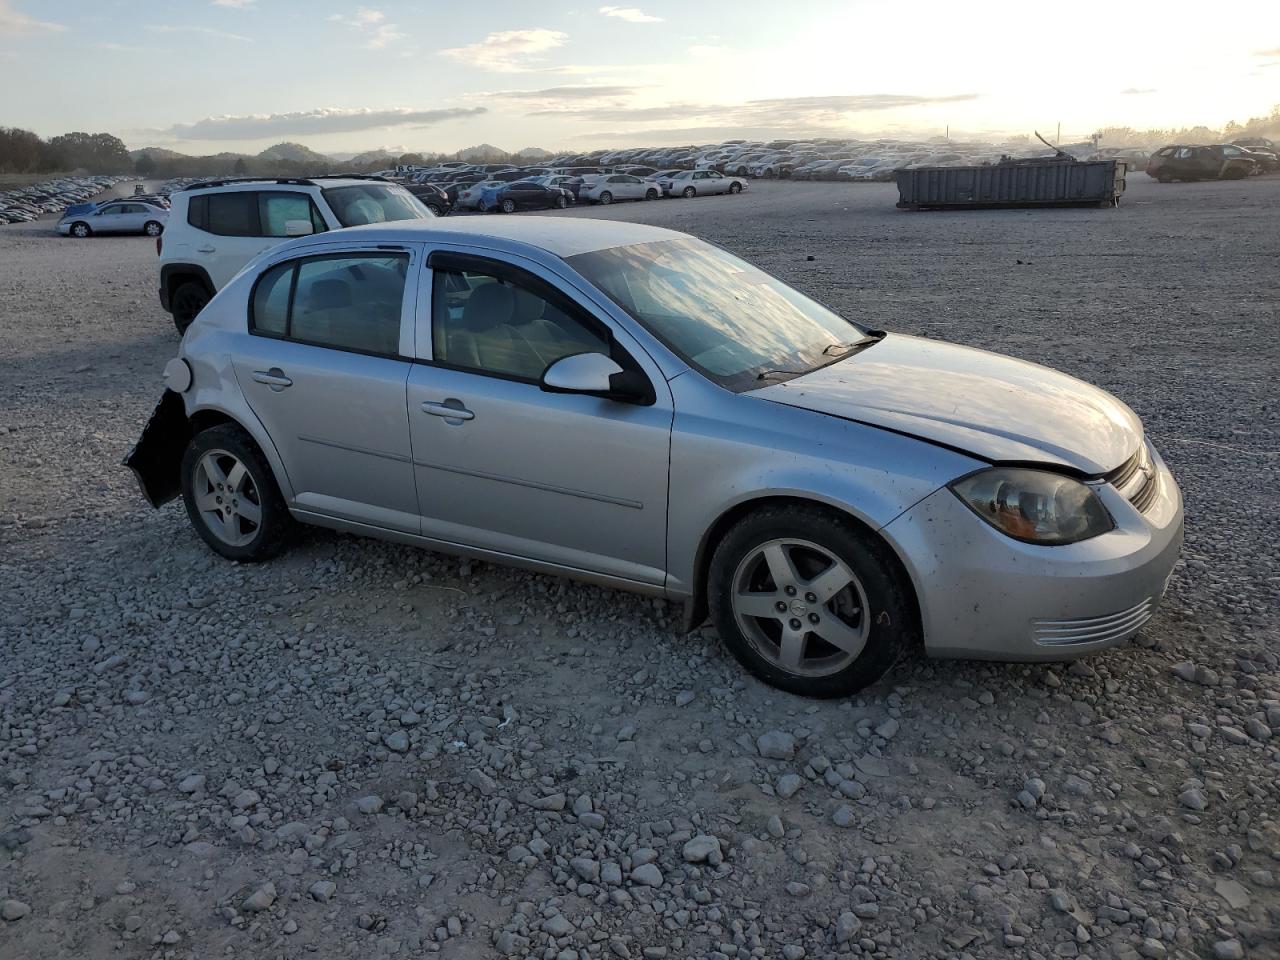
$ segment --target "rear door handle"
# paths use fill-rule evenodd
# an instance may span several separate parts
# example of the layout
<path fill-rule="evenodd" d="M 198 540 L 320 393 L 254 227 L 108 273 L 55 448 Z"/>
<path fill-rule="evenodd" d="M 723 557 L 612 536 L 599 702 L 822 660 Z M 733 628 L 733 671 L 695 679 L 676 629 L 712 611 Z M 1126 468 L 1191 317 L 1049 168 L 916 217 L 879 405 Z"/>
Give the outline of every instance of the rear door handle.
<path fill-rule="evenodd" d="M 253 371 L 253 381 L 263 384 L 268 385 L 276 392 L 293 385 L 293 381 L 278 367 L 274 367 L 267 371 Z"/>
<path fill-rule="evenodd" d="M 448 420 L 467 421 L 474 419 L 474 413 L 465 407 L 460 401 L 452 398 L 444 402 L 438 402 L 426 401 L 421 404 L 422 411 L 432 415 L 442 417 Z"/>

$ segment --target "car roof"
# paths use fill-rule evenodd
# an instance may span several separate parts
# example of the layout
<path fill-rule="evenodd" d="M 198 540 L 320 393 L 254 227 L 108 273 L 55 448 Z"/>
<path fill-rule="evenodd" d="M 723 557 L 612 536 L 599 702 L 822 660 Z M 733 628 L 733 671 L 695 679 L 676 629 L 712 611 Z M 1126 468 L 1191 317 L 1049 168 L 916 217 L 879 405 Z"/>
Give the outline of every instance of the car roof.
<path fill-rule="evenodd" d="M 340 232 L 345 235 L 368 234 L 380 242 L 452 241 L 456 242 L 495 241 L 534 247 L 562 258 L 614 247 L 686 238 L 685 234 L 653 226 L 621 221 L 558 217 L 521 216 L 497 218 L 458 218 L 400 221 L 351 227 Z M 325 238 L 326 234 L 317 234 L 305 239 Z"/>

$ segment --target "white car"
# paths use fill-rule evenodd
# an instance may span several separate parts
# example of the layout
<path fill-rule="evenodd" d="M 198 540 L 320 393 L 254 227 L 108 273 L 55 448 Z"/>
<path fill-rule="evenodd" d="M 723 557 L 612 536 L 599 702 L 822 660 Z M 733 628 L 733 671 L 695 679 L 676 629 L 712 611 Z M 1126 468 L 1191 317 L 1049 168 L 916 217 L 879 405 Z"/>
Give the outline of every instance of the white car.
<path fill-rule="evenodd" d="M 157 244 L 160 259 L 159 296 L 163 308 L 170 313 L 179 332 L 183 333 L 203 307 L 256 255 L 290 238 L 371 223 L 430 218 L 433 214 L 405 188 L 380 177 L 347 176 L 302 178 L 238 178 L 197 182 L 172 193 L 170 215 Z"/>
<path fill-rule="evenodd" d="M 714 170 L 694 170 L 681 172 L 672 177 L 663 179 L 661 183 L 664 194 L 668 196 L 679 196 L 687 199 L 700 195 L 727 194 L 737 194 L 747 188 L 747 180 L 737 177 L 728 177 Z"/>
<path fill-rule="evenodd" d="M 169 210 L 145 202 L 123 199 L 102 204 L 92 210 L 79 209 L 73 214 L 64 215 L 57 225 L 59 235 L 86 238 L 96 234 L 143 234 L 158 238 L 164 231 L 169 215 Z"/>
<path fill-rule="evenodd" d="M 652 200 L 661 197 L 660 189 L 655 183 L 627 174 L 606 174 L 591 180 L 584 180 L 578 195 L 579 202 L 595 202 L 607 205 L 618 200 Z"/>

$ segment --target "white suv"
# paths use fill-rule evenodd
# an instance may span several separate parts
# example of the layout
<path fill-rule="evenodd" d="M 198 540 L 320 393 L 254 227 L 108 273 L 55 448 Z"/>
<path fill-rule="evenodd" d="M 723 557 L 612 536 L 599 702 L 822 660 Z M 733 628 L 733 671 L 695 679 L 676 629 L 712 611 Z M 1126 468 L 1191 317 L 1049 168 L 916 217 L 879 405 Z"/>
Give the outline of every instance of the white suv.
<path fill-rule="evenodd" d="M 156 239 L 160 258 L 159 295 L 162 307 L 171 314 L 181 334 L 214 295 L 256 255 L 289 238 L 371 223 L 430 218 L 433 214 L 404 187 L 379 177 L 349 175 L 305 178 L 239 178 L 198 182 L 172 194 L 167 226 L 163 236 Z"/>

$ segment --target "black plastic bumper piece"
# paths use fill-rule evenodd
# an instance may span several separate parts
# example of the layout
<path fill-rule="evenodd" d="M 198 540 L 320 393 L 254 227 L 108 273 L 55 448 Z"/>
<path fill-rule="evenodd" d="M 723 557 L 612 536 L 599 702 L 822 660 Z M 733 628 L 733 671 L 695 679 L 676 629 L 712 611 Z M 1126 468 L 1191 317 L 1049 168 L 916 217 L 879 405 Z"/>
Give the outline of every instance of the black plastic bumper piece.
<path fill-rule="evenodd" d="M 180 469 L 182 458 L 192 436 L 181 395 L 166 389 L 138 440 L 121 463 L 133 471 L 143 497 L 156 509 L 180 495 Z"/>

